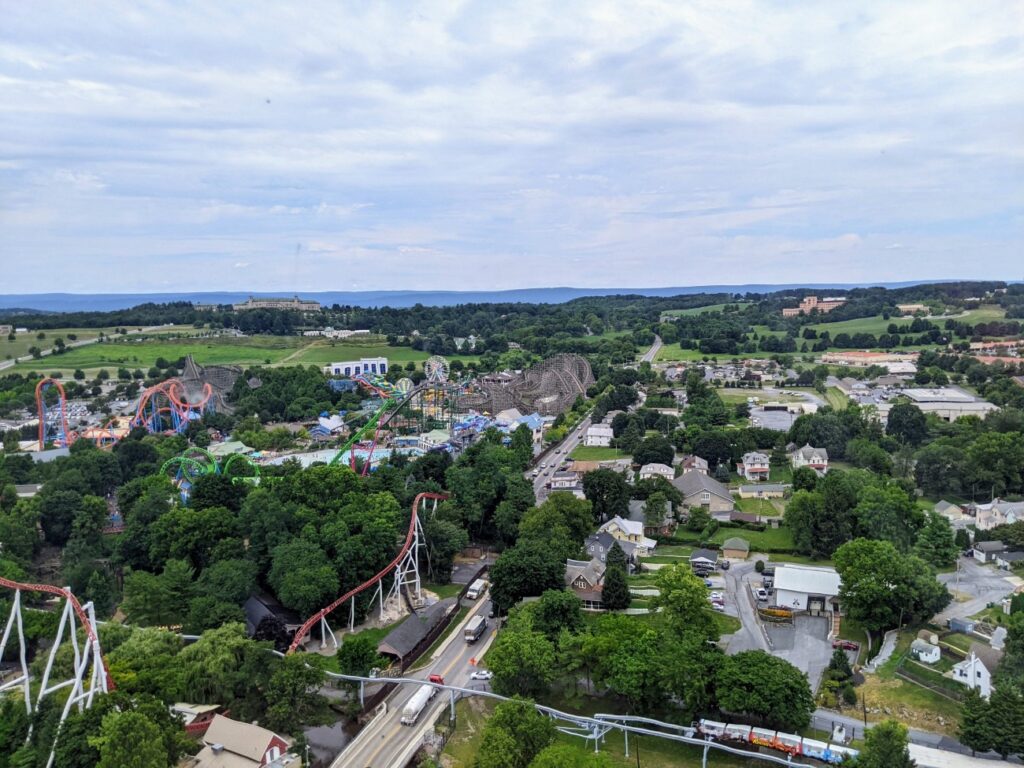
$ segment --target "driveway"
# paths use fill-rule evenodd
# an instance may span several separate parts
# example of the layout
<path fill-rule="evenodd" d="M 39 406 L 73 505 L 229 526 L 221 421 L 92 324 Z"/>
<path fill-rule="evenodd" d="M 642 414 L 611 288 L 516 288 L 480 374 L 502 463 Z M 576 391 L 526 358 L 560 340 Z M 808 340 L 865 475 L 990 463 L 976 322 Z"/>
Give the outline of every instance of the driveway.
<path fill-rule="evenodd" d="M 794 625 L 765 624 L 773 644 L 773 654 L 788 661 L 799 669 L 807 674 L 812 690 L 817 690 L 823 673 L 827 667 L 833 653 L 831 643 L 828 639 L 829 623 L 827 618 L 801 615 L 794 618 Z"/>
<path fill-rule="evenodd" d="M 768 651 L 768 645 L 760 627 L 754 608 L 748 595 L 749 591 L 748 584 L 755 582 L 757 578 L 753 562 L 734 563 L 730 569 L 724 572 L 726 587 L 741 623 L 741 628 L 728 639 L 727 653 L 734 654 L 751 650 L 761 650 Z"/>
<path fill-rule="evenodd" d="M 953 601 L 933 619 L 937 625 L 944 626 L 950 618 L 965 618 L 984 610 L 989 603 L 997 603 L 1013 590 L 1014 586 L 1009 580 L 1010 573 L 998 570 L 991 566 L 983 566 L 972 558 L 960 557 L 958 572 L 938 574 L 938 578 L 954 595 Z"/>

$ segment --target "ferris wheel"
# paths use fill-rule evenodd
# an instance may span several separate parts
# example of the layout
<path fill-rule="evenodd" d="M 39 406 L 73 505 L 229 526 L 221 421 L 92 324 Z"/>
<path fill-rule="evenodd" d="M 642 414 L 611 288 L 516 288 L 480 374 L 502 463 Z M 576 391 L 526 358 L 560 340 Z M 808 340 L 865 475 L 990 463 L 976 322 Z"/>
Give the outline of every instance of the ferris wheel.
<path fill-rule="evenodd" d="M 405 395 L 409 393 L 413 389 L 414 385 L 411 379 L 407 378 L 401 378 L 394 385 L 398 393 Z"/>
<path fill-rule="evenodd" d="M 444 357 L 436 355 L 430 357 L 424 364 L 424 372 L 428 382 L 437 384 L 447 382 L 449 375 L 449 363 Z"/>

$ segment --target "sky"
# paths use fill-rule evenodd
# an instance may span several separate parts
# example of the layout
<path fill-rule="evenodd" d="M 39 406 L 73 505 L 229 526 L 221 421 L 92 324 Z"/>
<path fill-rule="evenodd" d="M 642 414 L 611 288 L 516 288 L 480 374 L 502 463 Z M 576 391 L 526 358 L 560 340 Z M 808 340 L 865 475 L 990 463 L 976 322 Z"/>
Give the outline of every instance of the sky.
<path fill-rule="evenodd" d="M 646 287 L 744 283 L 861 282 L 951 278 L 1024 279 L 1024 0 L 757 1 L 339 2 L 65 2 L 0 0 L 0 293 L 241 290 L 278 291 L 417 289 L 481 290 L 553 286 Z"/>

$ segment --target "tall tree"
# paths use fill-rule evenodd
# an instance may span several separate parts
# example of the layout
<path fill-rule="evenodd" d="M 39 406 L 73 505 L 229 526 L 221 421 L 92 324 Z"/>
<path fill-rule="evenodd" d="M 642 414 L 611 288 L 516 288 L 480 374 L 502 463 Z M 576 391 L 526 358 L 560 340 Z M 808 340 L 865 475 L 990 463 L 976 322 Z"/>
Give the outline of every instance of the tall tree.
<path fill-rule="evenodd" d="M 989 702 L 982 698 L 977 689 L 970 689 L 963 703 L 961 711 L 961 721 L 957 735 L 959 740 L 974 752 L 986 752 L 993 749 L 999 737 L 993 730 L 990 715 Z"/>
<path fill-rule="evenodd" d="M 687 566 L 676 564 L 657 570 L 655 579 L 659 594 L 653 598 L 652 605 L 656 610 L 660 609 L 662 617 L 677 634 L 697 633 L 704 640 L 718 640 L 718 631 L 712 612 L 708 609 L 707 590 L 702 580 Z"/>
<path fill-rule="evenodd" d="M 548 589 L 560 589 L 564 588 L 565 560 L 545 542 L 527 539 L 501 554 L 491 568 L 491 597 L 497 610 L 503 614 L 525 596 L 538 596 Z"/>
<path fill-rule="evenodd" d="M 527 768 L 534 758 L 555 740 L 556 733 L 553 721 L 536 710 L 530 700 L 514 699 L 498 705 L 486 723 L 483 734 L 483 744 L 493 741 L 499 741 L 500 750 L 481 750 L 476 762 L 479 768 Z M 511 739 L 504 739 L 505 734 Z"/>
<path fill-rule="evenodd" d="M 599 469 L 584 475 L 583 481 L 583 489 L 587 500 L 591 502 L 594 518 L 597 523 L 603 522 L 617 515 L 627 515 L 630 496 L 630 486 L 623 475 L 608 469 Z"/>
<path fill-rule="evenodd" d="M 906 726 L 894 720 L 887 720 L 873 726 L 866 732 L 864 745 L 856 761 L 857 768 L 914 768 L 916 762 L 910 758 L 908 747 L 908 732 Z"/>
<path fill-rule="evenodd" d="M 935 512 L 930 512 L 927 517 L 925 525 L 919 532 L 914 550 L 919 557 L 937 568 L 945 568 L 955 564 L 960 548 L 957 544 L 954 532 L 948 520 Z"/>
<path fill-rule="evenodd" d="M 497 637 L 488 654 L 488 666 L 494 674 L 494 690 L 505 695 L 537 695 L 546 693 L 555 675 L 555 651 L 552 643 L 544 634 L 535 630 L 528 614 L 515 617 Z"/>
<path fill-rule="evenodd" d="M 132 711 L 113 711 L 104 716 L 99 735 L 89 740 L 90 744 L 98 749 L 100 758 L 96 768 L 165 768 L 168 764 L 168 756 L 164 748 L 159 728 L 142 714 Z"/>
<path fill-rule="evenodd" d="M 918 406 L 912 403 L 898 403 L 892 407 L 889 413 L 886 428 L 887 433 L 910 445 L 919 445 L 927 436 L 927 424 L 924 414 Z"/>
<path fill-rule="evenodd" d="M 787 661 L 760 651 L 746 651 L 723 659 L 717 670 L 716 689 L 720 706 L 726 711 L 760 718 L 770 726 L 787 731 L 800 730 L 806 727 L 815 708 L 814 700 L 806 675 Z"/>

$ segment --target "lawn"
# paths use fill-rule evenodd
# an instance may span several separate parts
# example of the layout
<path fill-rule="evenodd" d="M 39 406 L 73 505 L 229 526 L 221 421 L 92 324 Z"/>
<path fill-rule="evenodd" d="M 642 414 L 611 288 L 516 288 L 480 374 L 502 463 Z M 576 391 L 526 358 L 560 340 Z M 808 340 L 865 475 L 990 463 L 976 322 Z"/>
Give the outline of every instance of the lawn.
<path fill-rule="evenodd" d="M 693 316 L 711 312 L 722 312 L 728 304 L 722 303 L 684 309 L 670 310 L 666 310 L 661 313 L 662 315 L 683 316 Z M 742 308 L 750 304 L 750 302 L 739 301 L 730 303 Z"/>
<path fill-rule="evenodd" d="M 876 675 L 868 675 L 866 681 L 858 690 L 866 697 L 869 719 L 883 719 L 888 716 L 883 712 L 872 713 L 872 708 L 888 710 L 895 717 L 909 726 L 946 733 L 955 733 L 960 717 L 960 704 L 924 687 L 898 677 L 896 671 L 900 661 L 907 653 L 910 645 L 916 635 L 916 631 L 907 630 L 902 633 L 893 656 L 880 667 Z"/>
<path fill-rule="evenodd" d="M 630 457 L 630 455 L 615 448 L 595 446 L 586 446 L 580 445 L 571 452 L 570 458 L 581 461 L 600 461 L 611 460 Z"/>
<path fill-rule="evenodd" d="M 444 599 L 457 596 L 461 591 L 464 585 L 450 583 L 442 585 L 427 583 L 423 583 L 421 588 L 428 590 L 437 594 L 440 599 Z"/>
<path fill-rule="evenodd" d="M 625 757 L 624 738 L 614 730 L 608 734 L 601 745 L 601 752 L 609 756 L 617 768 L 633 768 L 638 762 L 645 768 L 698 768 L 701 764 L 701 749 L 650 736 L 630 737 L 630 758 Z M 456 705 L 456 730 L 443 751 L 444 765 L 454 768 L 471 768 L 482 743 L 484 725 L 497 703 L 490 700 L 474 698 L 459 701 Z M 591 715 L 597 712 L 624 713 L 626 709 L 622 702 L 608 699 L 587 697 L 568 699 L 562 696 L 548 696 L 541 702 L 560 710 L 580 714 Z M 712 768 L 755 768 L 766 763 L 762 761 L 736 757 L 711 750 L 706 764 Z M 583 760 L 593 752 L 592 742 L 584 742 L 581 738 L 559 733 L 556 737 L 556 742 L 574 745 Z"/>
<path fill-rule="evenodd" d="M 748 499 L 735 498 L 736 508 L 740 511 L 745 513 L 761 515 L 766 517 L 781 516 L 785 509 L 785 499 L 766 499 L 746 498 Z"/>
<path fill-rule="evenodd" d="M 744 539 L 750 543 L 752 552 L 766 552 L 770 550 L 781 550 L 792 551 L 794 545 L 791 533 L 787 527 L 776 528 L 768 528 L 764 531 L 757 531 L 733 528 L 721 528 L 712 536 L 711 541 L 720 545 L 728 538 L 737 537 Z"/>
<path fill-rule="evenodd" d="M 747 357 L 750 355 L 728 355 L 724 354 L 708 355 L 702 352 L 698 349 L 685 349 L 681 348 L 679 343 L 663 345 L 656 356 L 656 361 L 660 362 L 667 361 L 699 361 L 705 359 L 716 359 L 720 361 L 733 360 Z M 761 356 L 768 357 L 767 352 Z"/>
<path fill-rule="evenodd" d="M 59 337 L 67 344 L 73 343 L 68 335 L 75 335 L 78 342 L 97 338 L 100 332 L 107 334 L 113 333 L 115 328 L 62 328 L 43 331 L 45 338 L 41 340 L 37 339 L 37 332 L 33 331 L 17 334 L 14 341 L 8 341 L 6 334 L 0 337 L 0 359 L 8 359 L 27 355 L 30 347 L 36 346 L 43 350 L 47 350 L 53 347 L 54 340 Z"/>
<path fill-rule="evenodd" d="M 62 355 L 19 363 L 15 369 L 21 371 L 72 371 L 76 368 L 87 370 L 122 367 L 147 369 L 160 357 L 173 361 L 190 353 L 200 365 L 322 365 L 333 362 L 364 357 L 385 357 L 394 365 L 421 362 L 429 357 L 429 353 L 407 347 L 391 347 L 380 343 L 364 344 L 347 341 L 343 343 L 295 336 L 265 336 L 197 338 L 193 340 L 153 338 L 136 338 L 129 336 L 70 350 Z M 473 361 L 476 356 L 451 356 L 449 360 Z M 54 336 L 48 331 L 47 341 L 51 344 Z"/>
<path fill-rule="evenodd" d="M 849 404 L 849 400 L 843 392 L 836 387 L 827 387 L 825 394 L 825 398 L 830 406 L 836 411 L 845 410 Z"/>

